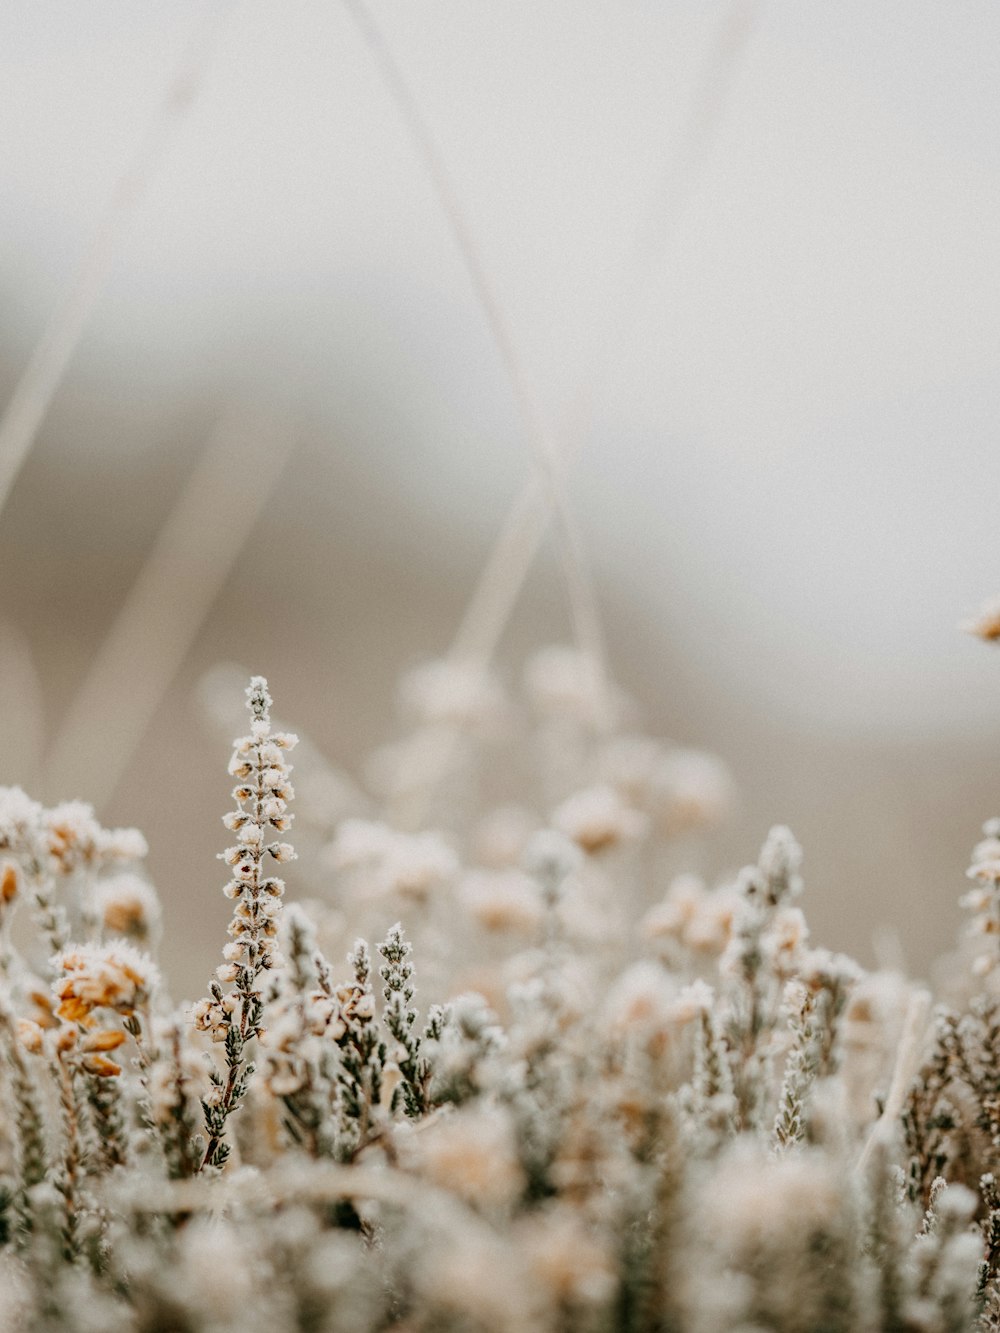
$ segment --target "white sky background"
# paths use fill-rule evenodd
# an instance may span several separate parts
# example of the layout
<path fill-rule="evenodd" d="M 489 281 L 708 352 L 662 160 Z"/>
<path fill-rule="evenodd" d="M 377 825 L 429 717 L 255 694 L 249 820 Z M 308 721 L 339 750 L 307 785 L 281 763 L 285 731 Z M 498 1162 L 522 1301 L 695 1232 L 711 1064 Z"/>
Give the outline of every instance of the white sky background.
<path fill-rule="evenodd" d="M 1000 11 L 994 3 L 849 0 L 763 4 L 702 176 L 654 270 L 637 283 L 627 258 L 661 186 L 722 13 L 721 4 L 599 0 L 371 0 L 448 161 L 538 395 L 557 422 L 595 365 L 601 394 L 570 483 L 588 549 L 606 596 L 628 596 L 715 696 L 805 735 L 917 738 L 995 736 L 1000 661 L 955 631 L 956 621 L 1000 588 L 1000 376 Z M 225 27 L 205 88 L 138 212 L 64 391 L 74 403 L 101 392 L 156 401 L 218 385 L 241 386 L 347 436 L 364 505 L 330 496 L 330 514 L 375 534 L 401 507 L 414 513 L 414 530 L 466 579 L 532 464 L 497 358 L 429 184 L 356 32 L 335 0 L 247 1 Z M 109 193 L 205 4 L 10 0 L 0 8 L 0 288 L 6 361 L 19 365 L 77 264 Z M 153 444 L 128 432 L 85 444 L 99 466 Z M 292 471 L 289 487 L 315 493 L 315 478 Z"/>
<path fill-rule="evenodd" d="M 688 620 L 691 650 L 710 672 L 732 672 L 805 722 L 889 727 L 973 725 L 993 698 L 989 671 L 969 666 L 951 625 L 1000 581 L 996 519 L 1000 223 L 1000 13 L 992 3 L 765 4 L 706 170 L 653 280 L 623 319 L 614 314 L 623 262 L 662 176 L 722 8 L 710 4 L 456 3 L 375 5 L 438 135 L 540 394 L 557 414 L 570 399 L 595 343 L 613 337 L 600 409 L 573 486 L 597 566 L 626 576 L 653 612 L 665 598 Z M 283 388 L 336 415 L 360 372 L 384 383 L 379 398 L 405 401 L 405 425 L 368 460 L 426 511 L 479 533 L 486 508 L 498 516 L 527 459 L 503 380 L 432 195 L 362 46 L 335 3 L 238 6 L 210 72 L 208 87 L 141 210 L 80 358 L 83 368 L 102 360 L 129 377 L 176 382 L 214 364 L 221 373 L 258 375 L 262 361 Z M 32 3 L 7 3 L 0 15 L 0 285 L 14 336 L 24 343 L 63 283 L 202 5 Z"/>

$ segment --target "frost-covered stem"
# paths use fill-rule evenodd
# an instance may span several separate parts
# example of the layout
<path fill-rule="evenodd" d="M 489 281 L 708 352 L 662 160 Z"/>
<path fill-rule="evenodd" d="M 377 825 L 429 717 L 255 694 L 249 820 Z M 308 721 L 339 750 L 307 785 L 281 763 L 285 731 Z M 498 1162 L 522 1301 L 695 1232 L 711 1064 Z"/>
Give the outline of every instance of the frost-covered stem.
<path fill-rule="evenodd" d="M 259 1032 L 262 1012 L 262 998 L 256 985 L 261 969 L 255 934 L 251 933 L 247 947 L 246 962 L 238 968 L 235 992 L 238 1002 L 239 1022 L 230 1024 L 226 1039 L 227 1078 L 219 1108 L 218 1126 L 212 1132 L 206 1150 L 203 1166 L 215 1164 L 222 1138 L 225 1122 L 241 1101 L 254 1066 L 244 1063 L 244 1051 L 249 1040 Z M 259 849 L 249 849 L 249 855 L 252 871 L 248 887 L 244 890 L 242 902 L 248 902 L 250 914 L 255 915 L 259 901 L 261 853 Z M 253 816 L 257 825 L 262 823 L 263 789 L 262 775 L 264 768 L 258 745 L 253 750 L 254 779 Z"/>
<path fill-rule="evenodd" d="M 58 1088 L 63 1134 L 63 1155 L 60 1169 L 54 1183 L 63 1200 L 62 1244 L 64 1257 L 72 1263 L 80 1255 L 79 1227 L 81 1202 L 79 1192 L 82 1161 L 79 1112 L 72 1072 L 64 1059 L 58 1057 L 51 1068 Z"/>
<path fill-rule="evenodd" d="M 127 1162 L 127 1152 L 125 1124 L 122 1106 L 122 1095 L 117 1079 L 88 1075 L 85 1079 L 86 1098 L 91 1111 L 99 1161 L 102 1169 L 108 1171 Z"/>
<path fill-rule="evenodd" d="M 53 955 L 61 952 L 69 945 L 71 934 L 65 910 L 55 900 L 55 888 L 53 879 L 38 867 L 34 867 L 25 874 L 29 885 L 28 897 L 31 903 L 35 920 L 46 944 L 48 952 Z"/>
<path fill-rule="evenodd" d="M 253 677 L 246 693 L 252 718 L 251 735 L 238 743 L 229 769 L 242 783 L 234 791 L 237 807 L 224 821 L 238 835 L 239 843 L 221 855 L 234 869 L 234 877 L 225 891 L 237 903 L 229 930 L 233 941 L 225 950 L 226 960 L 210 987 L 210 998 L 196 1006 L 195 1022 L 225 1044 L 226 1077 L 213 1076 L 214 1094 L 203 1103 L 208 1141 L 201 1168 L 223 1165 L 230 1151 L 223 1139 L 228 1118 L 241 1104 L 255 1067 L 244 1058 L 248 1044 L 260 1035 L 264 1001 L 258 984 L 261 974 L 273 965 L 275 926 L 285 885 L 280 880 L 262 877 L 262 861 L 266 853 L 279 862 L 292 859 L 295 851 L 286 843 L 265 843 L 264 834 L 269 825 L 279 831 L 288 827 L 291 818 L 284 811 L 292 792 L 281 751 L 292 748 L 298 738 L 283 734 L 272 737 L 270 729 L 270 697 L 264 677 Z M 233 991 L 225 996 L 220 980 L 233 983 Z"/>
<path fill-rule="evenodd" d="M 695 1048 L 692 1087 L 696 1120 L 706 1125 L 712 1124 L 716 1131 L 735 1132 L 734 1114 L 735 1108 L 732 1077 L 725 1045 L 710 1008 L 704 1008 L 701 1014 L 695 1037 Z"/>
<path fill-rule="evenodd" d="M 427 1107 L 426 1089 L 428 1070 L 420 1055 L 420 1039 L 413 1029 L 418 1015 L 411 1005 L 415 992 L 412 985 L 413 965 L 407 960 L 413 946 L 404 938 L 400 924 L 395 923 L 378 949 L 385 961 L 381 974 L 384 984 L 383 995 L 386 1003 L 384 1018 L 386 1027 L 399 1044 L 403 1053 L 397 1062 L 403 1078 L 402 1091 L 405 1109 L 409 1116 L 419 1116 Z M 398 1098 L 393 1096 L 394 1108 Z"/>
<path fill-rule="evenodd" d="M 27 1190 L 44 1179 L 47 1165 L 47 1151 L 44 1120 L 39 1107 L 37 1089 L 19 1052 L 11 1046 L 7 1053 L 12 1072 L 11 1085 L 18 1116 L 18 1129 L 20 1144 L 20 1170 L 22 1187 Z"/>
<path fill-rule="evenodd" d="M 314 1158 L 334 1156 L 335 1144 L 327 1129 L 321 1089 L 316 1085 L 313 1069 L 307 1065 L 303 1075 L 302 1086 L 293 1094 L 284 1094 L 281 1099 L 287 1113 L 283 1123 L 292 1140 Z"/>
<path fill-rule="evenodd" d="M 948 1086 L 951 1050 L 955 1043 L 956 1016 L 943 1008 L 935 1016 L 935 1038 L 930 1054 L 913 1081 L 900 1112 L 905 1146 L 909 1157 L 908 1178 L 908 1194 L 913 1202 L 926 1202 L 933 1181 L 946 1168 L 947 1151 L 943 1141 L 941 1118 L 938 1114 L 938 1103 L 943 1089 Z"/>
<path fill-rule="evenodd" d="M 204 1141 L 198 1131 L 197 1122 L 191 1110 L 189 1094 L 189 1078 L 183 1067 L 182 1031 L 179 1023 L 174 1023 L 168 1033 L 170 1081 L 172 1100 L 171 1112 L 165 1124 L 156 1128 L 161 1139 L 169 1176 L 173 1180 L 190 1178 L 198 1174 L 203 1160 Z"/>
<path fill-rule="evenodd" d="M 769 832 L 756 866 L 743 871 L 740 887 L 742 902 L 734 924 L 733 963 L 739 986 L 726 1034 L 738 1107 L 738 1122 L 741 1127 L 757 1126 L 769 1080 L 770 1055 L 765 1040 L 772 1035 L 777 1017 L 778 980 L 765 952 L 765 935 L 779 907 L 802 892 L 799 868 L 802 853 L 788 829 L 777 826 Z"/>
<path fill-rule="evenodd" d="M 10 1086 L 16 1115 L 19 1182 L 14 1202 L 20 1230 L 25 1233 L 32 1229 L 32 1215 L 28 1192 L 44 1179 L 47 1167 L 47 1150 L 44 1118 L 39 1102 L 38 1091 L 23 1059 L 11 1015 L 4 1005 L 0 1004 L 0 1025 L 4 1032 L 3 1048 L 8 1066 Z"/>
<path fill-rule="evenodd" d="M 1000 1272 L 1000 1196 L 993 1173 L 987 1173 L 980 1178 L 980 1191 L 987 1209 L 987 1213 L 981 1224 L 984 1238 L 984 1256 L 979 1269 L 976 1295 L 979 1302 L 984 1306 L 991 1294 L 995 1300 L 998 1295 L 998 1276 Z"/>
<path fill-rule="evenodd" d="M 323 1050 L 317 1061 L 300 1054 L 300 1082 L 294 1091 L 280 1093 L 287 1114 L 283 1123 L 291 1138 L 314 1158 L 333 1157 L 336 1148 L 334 1106 L 332 1050 Z M 294 1018 L 296 1033 L 295 1046 L 307 1036 L 307 997 L 318 985 L 321 992 L 332 997 L 332 985 L 327 964 L 315 944 L 315 940 L 306 918 L 301 912 L 294 910 L 285 914 L 288 925 L 288 970 L 294 990 L 290 1010 Z M 324 980 L 316 982 L 321 973 Z"/>
<path fill-rule="evenodd" d="M 359 938 L 348 958 L 355 975 L 354 991 L 343 1012 L 346 1030 L 338 1042 L 341 1058 L 338 1076 L 342 1124 L 338 1154 L 344 1160 L 352 1160 L 371 1139 L 373 1120 L 373 1109 L 380 1099 L 386 1047 L 380 1039 L 375 1021 L 374 999 L 370 983 L 371 961 L 367 943 Z"/>
<path fill-rule="evenodd" d="M 742 989 L 728 1033 L 734 1087 L 737 1097 L 739 1123 L 744 1127 L 753 1122 L 762 1094 L 763 1061 L 759 1043 L 767 1028 L 763 991 L 768 979 L 763 971 L 762 938 L 766 919 L 756 903 L 745 914 L 737 929 L 740 948 L 739 964 Z"/>
<path fill-rule="evenodd" d="M 214 1115 L 205 1117 L 210 1136 L 201 1167 L 221 1164 L 220 1155 L 226 1121 L 241 1102 L 254 1067 L 243 1059 L 247 1042 L 259 1032 L 263 1001 L 255 984 L 260 971 L 255 939 L 248 944 L 246 963 L 238 969 L 235 993 L 237 1001 L 238 1023 L 230 1016 L 225 1038 L 225 1049 L 227 1073 L 223 1091 Z M 259 852 L 252 854 L 252 877 L 248 894 L 252 912 L 258 902 L 260 862 Z M 255 786 L 254 809 L 258 823 L 262 803 L 261 766 L 259 755 L 255 756 Z M 212 995 L 221 1000 L 221 988 L 213 982 Z"/>
<path fill-rule="evenodd" d="M 239 1025 L 230 1024 L 225 1039 L 227 1073 L 217 1104 L 206 1107 L 205 1118 L 209 1138 L 200 1169 L 210 1166 L 222 1166 L 228 1155 L 228 1147 L 224 1142 L 224 1129 L 229 1116 L 239 1107 L 254 1069 L 253 1065 L 243 1061 L 244 1042 Z"/>
<path fill-rule="evenodd" d="M 888 1333 L 899 1333 L 903 1326 L 903 1308 L 906 1284 L 904 1276 L 905 1252 L 900 1233 L 902 1214 L 897 1200 L 898 1189 L 893 1178 L 886 1144 L 880 1141 L 873 1150 L 870 1162 L 866 1164 L 865 1194 L 871 1200 L 870 1249 L 875 1260 L 876 1296 L 881 1321 L 878 1327 Z"/>
<path fill-rule="evenodd" d="M 776 1150 L 785 1150 L 799 1142 L 804 1134 L 804 1103 L 806 1094 L 817 1074 L 817 1034 L 814 1019 L 817 998 L 811 991 L 805 991 L 796 1010 L 791 1016 L 790 1025 L 793 1036 L 793 1046 L 787 1057 L 773 1134 L 773 1145 Z"/>
<path fill-rule="evenodd" d="M 163 1148 L 162 1137 L 154 1115 L 150 1084 L 151 1069 L 158 1053 L 149 1049 L 146 1041 L 143 1020 L 138 1009 L 123 1019 L 123 1026 L 133 1039 L 136 1052 L 132 1062 L 137 1074 L 139 1085 L 139 1092 L 134 1104 L 139 1122 L 150 1138 L 158 1146 Z"/>
<path fill-rule="evenodd" d="M 867 1139 L 856 1168 L 858 1173 L 863 1173 L 876 1147 L 896 1132 L 920 1058 L 921 1048 L 931 1001 L 930 993 L 920 988 L 911 992 L 888 1093 L 882 1112 Z"/>
<path fill-rule="evenodd" d="M 14 914 L 10 908 L 18 892 L 20 877 L 14 863 L 8 862 L 0 871 L 0 979 L 8 985 L 17 971 L 24 972 L 24 964 L 17 949 L 11 940 L 11 925 Z"/>

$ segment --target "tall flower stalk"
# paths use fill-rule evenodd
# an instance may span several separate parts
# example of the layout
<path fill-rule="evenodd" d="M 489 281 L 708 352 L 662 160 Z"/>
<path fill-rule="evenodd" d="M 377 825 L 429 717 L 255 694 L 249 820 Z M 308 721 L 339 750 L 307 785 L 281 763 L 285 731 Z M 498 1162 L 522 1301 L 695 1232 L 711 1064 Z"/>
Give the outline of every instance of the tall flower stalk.
<path fill-rule="evenodd" d="M 267 859 L 285 863 L 296 856 L 290 844 L 271 840 L 269 830 L 280 833 L 288 829 L 292 818 L 286 807 L 293 794 L 285 753 L 297 743 L 297 736 L 271 731 L 270 715 L 271 699 L 264 677 L 254 676 L 246 692 L 252 720 L 250 734 L 236 741 L 229 769 L 239 784 L 233 790 L 235 809 L 224 816 L 225 826 L 236 834 L 237 843 L 220 855 L 232 869 L 232 877 L 222 891 L 236 904 L 228 930 L 230 941 L 223 950 L 224 961 L 209 986 L 209 995 L 193 1007 L 194 1024 L 225 1047 L 225 1073 L 211 1069 L 212 1088 L 202 1102 L 208 1140 L 201 1168 L 223 1166 L 232 1151 L 224 1136 L 228 1119 L 241 1106 L 255 1067 L 247 1058 L 248 1046 L 262 1034 L 263 998 L 259 979 L 278 962 L 276 938 L 285 882 L 264 872 Z"/>

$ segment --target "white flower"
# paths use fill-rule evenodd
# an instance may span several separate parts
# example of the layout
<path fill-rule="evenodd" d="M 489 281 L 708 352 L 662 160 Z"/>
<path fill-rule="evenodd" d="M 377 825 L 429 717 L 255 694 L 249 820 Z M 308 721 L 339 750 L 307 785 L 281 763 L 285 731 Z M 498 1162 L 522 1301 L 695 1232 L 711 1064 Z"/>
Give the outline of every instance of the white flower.
<path fill-rule="evenodd" d="M 698 911 L 705 896 L 705 886 L 700 877 L 692 874 L 683 874 L 675 878 L 670 884 L 663 900 L 648 911 L 642 921 L 642 930 L 645 937 L 652 940 L 671 938 L 682 941 L 689 925 Z"/>
<path fill-rule="evenodd" d="M 648 821 L 644 815 L 626 805 L 619 792 L 609 785 L 601 784 L 580 791 L 566 799 L 553 813 L 551 819 L 552 826 L 572 839 L 587 853 L 595 854 L 639 837 L 645 833 Z"/>
<path fill-rule="evenodd" d="M 707 889 L 700 877 L 684 873 L 672 881 L 663 900 L 648 911 L 642 921 L 641 926 L 644 936 L 651 941 L 673 941 L 697 953 L 719 954 L 726 946 L 730 937 L 734 917 L 741 903 L 739 892 L 731 888 Z"/>
<path fill-rule="evenodd" d="M 421 723 L 450 725 L 479 730 L 492 730 L 504 717 L 507 705 L 503 691 L 492 672 L 477 662 L 440 659 L 423 664 L 407 674 L 401 682 L 400 697 L 405 711 Z"/>
<path fill-rule="evenodd" d="M 441 835 L 431 832 L 412 835 L 398 834 L 381 868 L 380 874 L 386 891 L 421 900 L 453 880 L 459 871 L 459 863 L 455 854 Z"/>
<path fill-rule="evenodd" d="M 714 993 L 711 987 L 700 978 L 682 988 L 668 1007 L 667 1012 L 672 1020 L 683 1025 L 691 1022 L 703 1015 L 711 1012 L 714 1000 Z"/>
<path fill-rule="evenodd" d="M 18 787 L 0 787 L 0 850 L 22 855 L 30 851 L 41 832 L 43 821 L 43 807 L 29 797 Z"/>
<path fill-rule="evenodd" d="M 251 847 L 258 847 L 262 844 L 264 831 L 261 825 L 248 820 L 238 829 L 238 843 Z"/>
<path fill-rule="evenodd" d="M 109 830 L 101 830 L 98 839 L 98 857 L 103 863 L 141 861 L 148 855 L 148 844 L 142 833 L 134 828 L 120 828 Z"/>
<path fill-rule="evenodd" d="M 650 811 L 666 835 L 672 836 L 721 822 L 730 808 L 733 797 L 733 784 L 727 766 L 715 756 L 701 751 L 678 748 L 668 751 L 656 766 L 650 781 Z"/>
<path fill-rule="evenodd" d="M 51 960 L 57 976 L 52 988 L 60 1002 L 57 1013 L 67 1021 L 86 1023 L 95 1008 L 111 1008 L 127 1014 L 149 999 L 159 983 L 159 973 L 151 959 L 126 942 L 117 942 L 107 945 L 87 945 L 71 946 Z"/>
<path fill-rule="evenodd" d="M 459 900 L 469 913 L 484 929 L 492 931 L 507 931 L 529 936 L 536 932 L 543 919 L 542 903 L 535 882 L 521 871 L 512 870 L 470 872 L 462 881 L 458 893 Z"/>
<path fill-rule="evenodd" d="M 621 974 L 609 992 L 607 1000 L 607 1016 L 613 1030 L 658 1033 L 668 1026 L 673 1016 L 673 1009 L 677 996 L 677 983 L 659 963 L 643 960 L 633 964 Z"/>
<path fill-rule="evenodd" d="M 384 824 L 350 818 L 342 823 L 333 843 L 328 850 L 328 858 L 336 869 L 368 871 L 366 884 L 368 892 L 378 895 L 394 894 L 421 900 L 451 882 L 459 872 L 459 862 L 454 852 L 441 835 L 430 831 L 416 834 L 400 832 Z"/>
<path fill-rule="evenodd" d="M 614 713 L 620 712 L 624 703 L 620 694 L 609 687 L 599 663 L 578 649 L 565 646 L 551 646 L 537 652 L 528 662 L 525 672 L 525 685 L 532 704 L 541 714 L 590 726 L 605 718 L 610 704 Z"/>
<path fill-rule="evenodd" d="M 793 907 L 782 907 L 776 912 L 770 925 L 762 939 L 762 945 L 779 976 L 787 976 L 797 969 L 800 963 L 809 933 L 805 918 L 800 909 Z"/>
<path fill-rule="evenodd" d="M 386 824 L 357 818 L 348 818 L 339 825 L 334 840 L 327 850 L 327 857 L 333 868 L 347 870 L 379 862 L 388 852 L 392 844 L 393 832 Z"/>
<path fill-rule="evenodd" d="M 93 908 L 105 931 L 142 940 L 147 938 L 159 925 L 161 914 L 159 899 L 154 888 L 138 874 L 126 871 L 99 881 L 93 892 Z"/>
<path fill-rule="evenodd" d="M 580 869 L 584 860 L 577 844 L 564 833 L 553 829 L 542 829 L 532 835 L 524 851 L 524 869 L 532 876 L 548 887 L 556 887 Z"/>

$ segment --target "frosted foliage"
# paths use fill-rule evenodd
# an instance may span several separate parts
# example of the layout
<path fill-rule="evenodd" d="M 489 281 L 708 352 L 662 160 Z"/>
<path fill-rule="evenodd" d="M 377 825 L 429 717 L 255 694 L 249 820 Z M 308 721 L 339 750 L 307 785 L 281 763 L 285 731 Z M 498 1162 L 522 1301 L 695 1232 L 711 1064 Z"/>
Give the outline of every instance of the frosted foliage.
<path fill-rule="evenodd" d="M 952 1333 L 1000 1326 L 1000 821 L 988 822 L 971 858 L 967 938 L 942 1007 L 901 974 L 865 971 L 810 938 L 803 853 L 787 828 L 773 829 L 754 863 L 721 884 L 691 872 L 707 830 L 725 814 L 732 784 L 720 760 L 642 734 L 624 697 L 611 686 L 611 731 L 599 673 L 576 650 L 550 649 L 530 662 L 522 696 L 483 671 L 430 663 L 404 683 L 406 782 L 388 782 L 337 815 L 311 790 L 333 772 L 305 742 L 301 863 L 290 840 L 296 802 L 289 760 L 298 738 L 272 721 L 268 682 L 254 676 L 246 693 L 248 729 L 233 742 L 219 886 L 232 914 L 203 997 L 178 1008 L 155 962 L 162 917 L 138 832 L 102 829 L 91 807 L 71 801 L 47 809 L 18 789 L 0 789 L 0 1266 L 5 1327 L 50 1333 L 501 1333 L 715 1333 L 719 1331 Z M 488 795 L 501 762 L 520 777 L 515 801 Z"/>

